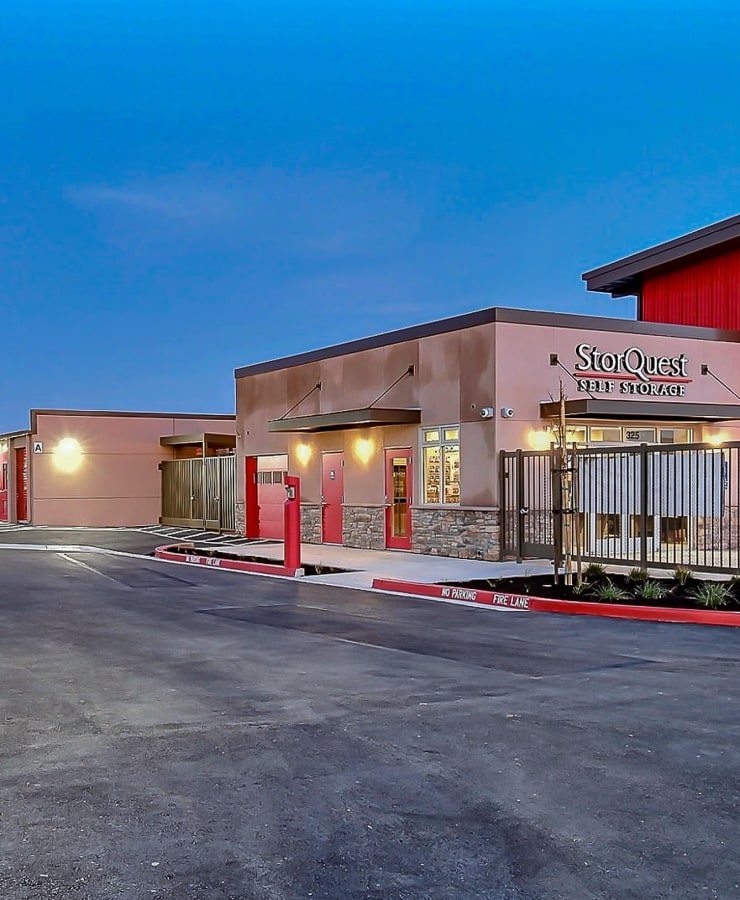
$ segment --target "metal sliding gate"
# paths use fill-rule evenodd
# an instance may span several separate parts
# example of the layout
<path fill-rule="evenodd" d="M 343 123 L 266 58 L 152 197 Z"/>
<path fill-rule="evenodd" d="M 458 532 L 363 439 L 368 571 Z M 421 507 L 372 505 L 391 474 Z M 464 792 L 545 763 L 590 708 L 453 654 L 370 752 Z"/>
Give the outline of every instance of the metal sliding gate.
<path fill-rule="evenodd" d="M 161 524 L 199 527 L 208 530 L 234 531 L 236 526 L 235 508 L 236 484 L 236 458 L 233 454 L 162 462 L 160 466 L 162 475 L 162 513 L 160 519 Z"/>
<path fill-rule="evenodd" d="M 574 507 L 570 510 L 560 510 L 555 451 L 518 451 L 501 453 L 501 556 L 518 558 L 553 557 L 553 540 L 561 531 L 564 514 L 572 516 L 573 528 L 579 530 L 583 557 L 586 561 L 661 568 L 687 567 L 720 572 L 737 572 L 740 564 L 740 499 L 738 491 L 740 468 L 740 443 L 727 443 L 718 448 L 700 444 L 589 448 L 570 451 L 570 469 L 575 470 Z"/>

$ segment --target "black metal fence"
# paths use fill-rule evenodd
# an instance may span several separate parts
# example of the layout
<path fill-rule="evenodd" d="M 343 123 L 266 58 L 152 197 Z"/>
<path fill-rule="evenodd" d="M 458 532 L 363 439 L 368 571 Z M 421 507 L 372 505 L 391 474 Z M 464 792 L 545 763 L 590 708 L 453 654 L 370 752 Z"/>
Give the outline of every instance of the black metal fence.
<path fill-rule="evenodd" d="M 738 489 L 740 470 L 740 443 L 728 443 L 718 447 L 699 444 L 586 448 L 568 451 L 568 469 L 573 481 L 572 508 L 563 510 L 559 501 L 559 464 L 556 450 L 501 452 L 501 540 L 502 558 L 552 557 L 561 538 L 564 519 L 570 515 L 585 561 L 662 568 L 686 567 L 708 571 L 738 572 L 740 544 L 740 515 Z"/>

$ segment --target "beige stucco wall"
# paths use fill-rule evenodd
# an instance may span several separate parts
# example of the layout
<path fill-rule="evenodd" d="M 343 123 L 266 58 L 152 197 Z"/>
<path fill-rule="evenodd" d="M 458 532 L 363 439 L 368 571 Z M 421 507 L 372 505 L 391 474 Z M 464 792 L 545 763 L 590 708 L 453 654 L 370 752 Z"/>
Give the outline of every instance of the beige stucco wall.
<path fill-rule="evenodd" d="M 273 434 L 267 431 L 268 420 L 279 418 L 319 381 L 323 389 L 313 392 L 289 414 L 293 417 L 367 407 L 413 364 L 415 376 L 403 378 L 376 406 L 422 409 L 422 425 L 464 424 L 464 440 L 470 447 L 465 465 L 478 476 L 464 476 L 461 491 L 462 505 L 489 505 L 493 498 L 493 483 L 486 456 L 494 442 L 495 422 L 480 420 L 480 408 L 494 403 L 494 325 L 486 324 L 460 331 L 417 339 L 242 378 L 236 380 L 238 473 L 238 500 L 244 501 L 244 456 L 288 452 L 290 473 L 300 476 L 303 502 L 319 503 L 321 492 L 321 454 L 330 451 L 345 451 L 345 503 L 349 505 L 382 505 L 385 498 L 384 448 L 411 448 L 414 461 L 415 497 L 420 497 L 419 429 L 415 426 L 397 426 L 300 435 Z M 371 440 L 373 449 L 370 459 L 364 462 L 357 452 L 357 440 Z M 310 459 L 302 464 L 296 451 L 299 444 L 310 448 Z"/>
<path fill-rule="evenodd" d="M 737 374 L 740 370 L 740 343 L 708 341 L 675 336 L 651 335 L 609 331 L 606 319 L 604 330 L 503 323 L 496 325 L 496 367 L 498 387 L 496 401 L 498 448 L 508 450 L 532 448 L 532 432 L 542 430 L 539 403 L 558 398 L 561 378 L 567 399 L 587 398 L 588 394 L 577 390 L 576 382 L 560 368 L 549 366 L 549 355 L 556 352 L 567 371 L 574 371 L 577 344 L 586 342 L 606 351 L 619 353 L 635 345 L 648 354 L 671 357 L 683 353 L 688 357 L 687 373 L 692 380 L 686 387 L 685 396 L 678 398 L 612 394 L 595 396 L 599 399 L 625 399 L 638 403 L 658 401 L 667 404 L 693 403 L 730 404 L 737 402 L 730 393 L 713 379 L 700 373 L 702 363 L 710 364 L 712 370 L 730 384 L 737 384 Z M 728 440 L 740 440 L 740 422 L 717 425 L 691 423 L 696 441 L 719 431 L 726 433 Z M 499 413 L 503 406 L 513 407 L 515 414 L 512 419 L 501 419 Z"/>
<path fill-rule="evenodd" d="M 535 448 L 546 424 L 540 417 L 540 402 L 557 399 L 561 376 L 569 400 L 587 396 L 563 370 L 549 365 L 550 353 L 557 353 L 565 369 L 574 371 L 576 344 L 586 342 L 616 354 L 636 345 L 651 355 L 687 355 L 689 378 L 684 398 L 596 395 L 599 399 L 625 399 L 636 402 L 732 404 L 736 399 L 712 378 L 700 374 L 701 363 L 709 363 L 713 371 L 736 387 L 740 361 L 740 344 L 689 337 L 640 333 L 641 323 L 634 322 L 634 333 L 611 320 L 592 319 L 587 327 L 574 327 L 574 317 L 549 317 L 546 324 L 497 321 L 236 379 L 239 466 L 238 495 L 243 500 L 243 456 L 288 451 L 291 473 L 301 475 L 303 500 L 317 504 L 321 493 L 321 453 L 332 450 L 345 451 L 345 502 L 350 505 L 382 504 L 385 493 L 383 448 L 406 446 L 413 448 L 416 498 L 420 496 L 421 459 L 418 427 L 370 429 L 314 435 L 284 435 L 267 433 L 267 419 L 280 417 L 320 380 L 323 390 L 313 392 L 290 415 L 310 415 L 367 406 L 410 365 L 417 367 L 415 377 L 405 378 L 379 403 L 383 407 L 420 407 L 422 426 L 461 424 L 461 506 L 474 508 L 495 506 L 498 502 L 498 451 Z M 697 441 L 719 433 L 727 440 L 740 440 L 740 422 L 705 424 L 687 422 Z M 353 452 L 357 438 L 372 439 L 375 450 L 369 462 L 361 462 Z M 295 450 L 300 443 L 311 448 L 310 461 L 300 464 Z M 480 419 L 482 407 L 494 407 L 494 418 Z M 512 407 L 516 412 L 510 420 L 501 416 L 502 407 Z"/>
<path fill-rule="evenodd" d="M 159 517 L 161 500 L 159 462 L 173 458 L 173 449 L 160 446 L 160 438 L 177 434 L 191 434 L 203 432 L 234 433 L 235 425 L 233 418 L 209 418 L 107 414 L 39 413 L 36 417 L 36 428 L 31 443 L 41 441 L 44 452 L 30 454 L 31 516 L 33 523 L 46 525 L 125 526 L 157 523 Z M 56 449 L 64 438 L 75 439 L 80 445 L 79 465 L 71 472 Z"/>

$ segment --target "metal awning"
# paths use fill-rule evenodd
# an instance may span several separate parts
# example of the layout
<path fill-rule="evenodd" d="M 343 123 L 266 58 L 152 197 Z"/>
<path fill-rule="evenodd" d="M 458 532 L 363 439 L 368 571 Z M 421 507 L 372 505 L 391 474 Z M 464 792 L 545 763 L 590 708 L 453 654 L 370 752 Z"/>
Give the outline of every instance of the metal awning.
<path fill-rule="evenodd" d="M 160 446 L 191 446 L 196 445 L 201 446 L 205 444 L 210 447 L 227 448 L 236 448 L 236 439 L 235 435 L 216 433 L 196 433 L 198 434 L 175 435 L 165 436 L 160 438 Z"/>
<path fill-rule="evenodd" d="M 270 420 L 267 427 L 269 432 L 287 433 L 296 432 L 313 433 L 374 426 L 414 424 L 419 424 L 421 420 L 421 410 L 417 408 L 385 408 L 367 407 L 365 408 Z"/>
<path fill-rule="evenodd" d="M 701 421 L 712 422 L 732 420 L 740 420 L 740 404 L 721 404 L 637 401 L 608 399 L 580 398 L 565 400 L 565 413 L 567 418 L 593 419 L 658 420 L 683 422 L 690 421 Z M 550 401 L 540 403 L 540 413 L 543 419 L 556 419 L 560 413 L 560 402 Z"/>

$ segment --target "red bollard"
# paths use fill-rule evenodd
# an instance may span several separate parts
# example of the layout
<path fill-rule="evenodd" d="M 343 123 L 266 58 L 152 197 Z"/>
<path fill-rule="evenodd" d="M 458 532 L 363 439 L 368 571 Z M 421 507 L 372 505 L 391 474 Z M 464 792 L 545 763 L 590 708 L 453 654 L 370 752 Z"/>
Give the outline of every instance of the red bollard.
<path fill-rule="evenodd" d="M 288 568 L 293 568 L 297 569 L 301 567 L 301 546 L 300 495 L 300 478 L 293 476 L 287 476 L 285 483 L 287 497 L 284 506 L 284 565 Z"/>

